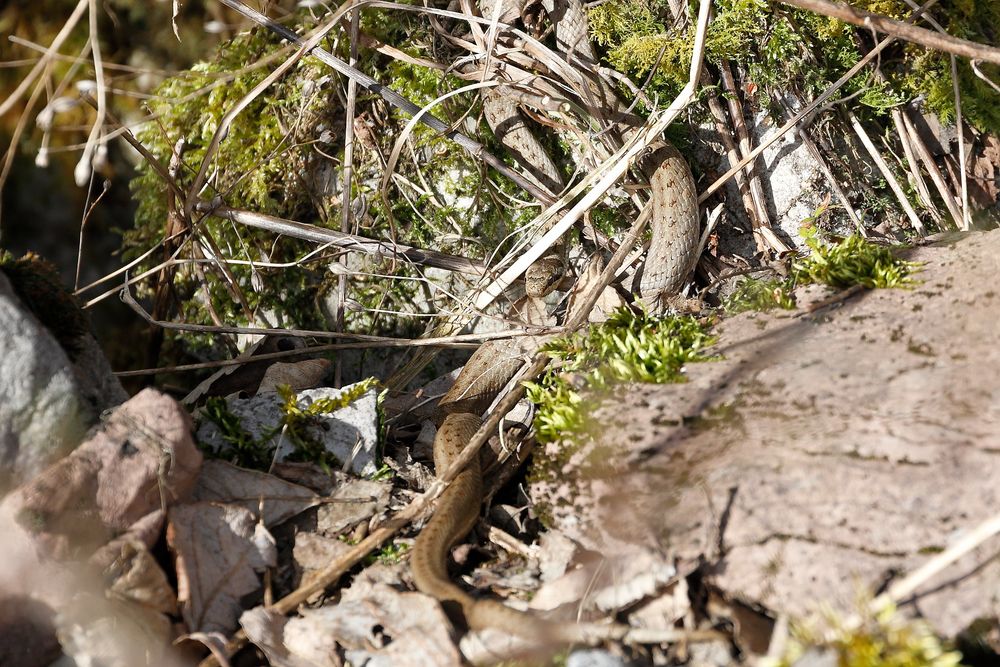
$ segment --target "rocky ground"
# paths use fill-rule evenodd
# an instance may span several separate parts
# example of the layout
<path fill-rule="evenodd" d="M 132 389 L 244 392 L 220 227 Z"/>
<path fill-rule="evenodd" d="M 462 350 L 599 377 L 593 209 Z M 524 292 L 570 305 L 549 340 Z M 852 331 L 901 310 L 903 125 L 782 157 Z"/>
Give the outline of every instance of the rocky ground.
<path fill-rule="evenodd" d="M 457 549 L 458 581 L 541 613 L 626 623 L 631 633 L 598 649 L 569 652 L 568 664 L 735 664 L 777 656 L 810 618 L 850 630 L 864 624 L 873 597 L 885 592 L 908 617 L 921 617 L 945 641 L 977 625 L 977 642 L 992 652 L 1000 585 L 996 479 L 1000 473 L 1000 355 L 996 330 L 999 232 L 957 235 L 907 252 L 922 267 L 910 289 L 834 292 L 813 286 L 799 291 L 797 310 L 741 314 L 718 322 L 712 360 L 688 365 L 685 384 L 621 386 L 591 417 L 598 437 L 564 460 L 555 481 L 502 491 L 477 532 L 477 546 Z M 123 399 L 117 389 L 94 400 L 68 400 L 87 386 L 113 386 L 105 365 L 84 374 L 71 368 L 87 359 L 77 344 L 66 358 L 56 346 L 36 359 L 29 354 L 47 334 L 13 290 L 1 293 L 15 343 L 3 355 L 7 378 L 31 378 L 2 385 L 12 426 L 66 405 L 76 437 L 94 426 L 68 457 L 67 428 L 56 427 L 59 443 L 33 429 L 8 428 L 3 439 L 7 482 L 20 484 L 0 505 L 9 560 L 0 575 L 0 664 L 47 664 L 61 653 L 123 665 L 154 652 L 162 664 L 190 664 L 203 644 L 221 652 L 224 641 L 242 628 L 256 647 L 240 664 L 452 664 L 493 661 L 530 650 L 491 633 L 457 634 L 435 601 L 412 591 L 405 555 L 420 518 L 322 594 L 307 595 L 298 616 L 268 611 L 261 603 L 302 591 L 415 498 L 431 479 L 421 461 L 393 448 L 395 476 L 374 461 L 376 408 L 371 387 L 360 386 L 348 404 L 322 411 L 321 421 L 290 421 L 282 397 L 264 391 L 277 383 L 315 382 L 316 364 L 273 366 L 258 397 L 230 400 L 232 413 L 248 412 L 262 423 L 253 427 L 287 442 L 296 423 L 357 450 L 345 473 L 302 464 L 272 462 L 268 474 L 205 459 L 194 446 L 189 411 L 202 426 L 197 439 L 223 446 L 228 428 L 154 390 L 143 391 L 112 412 L 100 410 Z M 336 401 L 338 390 L 298 393 L 302 412 L 318 399 Z M 185 637 L 183 653 L 166 651 L 175 636 Z M 544 531 L 528 516 L 533 512 L 547 518 Z"/>

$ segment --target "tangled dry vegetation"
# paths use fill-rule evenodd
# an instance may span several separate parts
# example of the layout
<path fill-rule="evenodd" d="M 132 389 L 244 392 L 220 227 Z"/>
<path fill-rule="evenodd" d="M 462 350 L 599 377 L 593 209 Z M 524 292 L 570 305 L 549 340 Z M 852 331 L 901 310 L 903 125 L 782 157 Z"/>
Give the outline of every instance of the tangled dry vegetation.
<path fill-rule="evenodd" d="M 340 464 L 305 434 L 305 423 L 352 402 L 324 398 L 302 408 L 288 383 L 308 388 L 301 376 L 281 386 L 283 418 L 264 436 L 250 435 L 219 396 L 258 388 L 263 372 L 211 375 L 196 388 L 191 376 L 247 363 L 251 337 L 266 334 L 311 342 L 254 350 L 255 361 L 333 359 L 308 371 L 333 374 L 336 385 L 378 374 L 384 382 L 384 466 L 370 482 L 390 476 L 407 491 L 384 501 L 342 534 L 346 546 L 308 582 L 279 582 L 268 613 L 287 616 L 361 564 L 398 565 L 410 543 L 393 539 L 441 493 L 406 451 L 420 442 L 421 403 L 435 391 L 424 386 L 484 339 L 560 334 L 532 357 L 468 447 L 472 457 L 525 393 L 538 410 L 506 436 L 552 444 L 588 432 L 587 416 L 620 382 L 677 382 L 685 364 L 706 359 L 717 319 L 744 311 L 795 307 L 795 288 L 814 282 L 849 292 L 912 285 L 914 268 L 889 248 L 939 232 L 995 226 L 1000 160 L 1000 49 L 996 49 L 1000 2 L 883 0 L 856 2 L 732 0 L 605 0 L 587 5 L 591 41 L 599 47 L 597 62 L 557 47 L 552 2 L 530 1 L 514 17 L 463 2 L 274 3 L 265 17 L 236 0 L 165 12 L 130 0 L 117 0 L 107 12 L 81 0 L 63 25 L 28 27 L 31 10 L 15 3 L 0 11 L 0 29 L 13 40 L 2 53 L 14 63 L 1 76 L 0 118 L 16 111 L 0 183 L 8 182 L 18 145 L 37 140 L 36 165 L 74 155 L 74 180 L 101 201 L 95 182 L 129 173 L 135 219 L 121 225 L 121 267 L 74 292 L 86 309 L 118 294 L 151 327 L 138 364 L 120 376 L 152 379 L 200 408 L 231 446 L 229 460 L 267 470 L 273 438 L 290 438 L 301 459 L 328 473 Z M 698 260 L 670 316 L 653 315 L 628 292 L 641 260 L 650 196 L 636 160 L 665 133 L 691 162 L 704 221 Z M 883 604 L 834 635 L 808 636 L 770 663 L 793 664 L 812 645 L 827 646 L 850 665 L 953 665 L 958 657 L 924 628 L 898 621 Z M 509 152 L 484 115 L 481 93 L 491 90 L 516 100 L 567 183 L 563 192 L 545 193 Z M 527 475 L 517 469 L 532 449 L 527 443 L 490 473 L 517 537 L 501 532 L 493 541 L 509 550 L 529 552 L 539 524 L 517 518 L 527 503 L 518 483 L 550 479 L 578 450 L 545 448 Z M 686 619 L 664 634 L 624 641 L 623 655 L 656 663 L 695 661 L 685 641 L 726 639 L 731 628 Z M 561 229 L 569 273 L 539 314 L 525 297 L 521 275 L 529 262 L 557 245 L 552 229 Z M 372 578 L 351 597 L 403 604 Z M 782 159 L 794 151 L 810 163 L 810 176 L 781 173 Z M 618 93 L 629 113 L 595 100 L 601 85 Z M 246 642 L 234 626 L 214 628 L 232 649 Z M 763 654 L 733 640 L 726 657 Z M 184 53 L 166 56 L 172 32 L 181 33 Z M 210 34 L 220 37 L 214 50 L 194 48 Z M 610 263 L 603 271 L 588 262 L 597 256 Z M 459 468 L 437 472 L 449 482 Z M 594 328 L 578 332 L 593 312 Z"/>

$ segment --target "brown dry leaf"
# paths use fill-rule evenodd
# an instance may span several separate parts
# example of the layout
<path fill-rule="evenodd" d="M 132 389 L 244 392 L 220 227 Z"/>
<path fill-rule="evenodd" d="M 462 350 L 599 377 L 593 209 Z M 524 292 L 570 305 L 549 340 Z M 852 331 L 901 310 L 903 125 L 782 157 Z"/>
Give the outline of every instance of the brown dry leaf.
<path fill-rule="evenodd" d="M 209 502 L 201 502 L 170 508 L 167 532 L 168 544 L 175 555 L 178 584 L 178 599 L 181 604 L 182 615 L 191 632 L 222 632 L 228 634 L 235 630 L 239 616 L 243 609 L 242 598 L 260 589 L 258 574 L 267 567 L 267 556 L 255 542 L 258 522 L 254 513 L 240 505 Z"/>
<path fill-rule="evenodd" d="M 119 558 L 105 572 L 105 576 L 112 581 L 108 588 L 112 594 L 122 599 L 131 601 L 150 609 L 174 616 L 177 611 L 177 602 L 175 594 L 167 579 L 166 575 L 143 543 L 133 541 L 122 544 Z"/>
<path fill-rule="evenodd" d="M 210 460 L 205 462 L 200 476 L 192 494 L 192 501 L 210 501 L 239 505 L 255 514 L 262 509 L 264 525 L 274 527 L 319 502 L 319 496 L 309 489 L 283 480 L 267 473 L 241 468 L 220 460 Z"/>
<path fill-rule="evenodd" d="M 247 636 L 248 640 L 258 647 L 265 655 L 271 667 L 342 667 L 342 661 L 335 659 L 336 653 L 332 650 L 322 656 L 316 661 L 292 654 L 284 644 L 283 631 L 290 620 L 287 616 L 270 611 L 263 607 L 257 607 L 243 613 L 240 618 L 240 624 Z"/>
<path fill-rule="evenodd" d="M 336 476 L 340 483 L 319 508 L 317 514 L 317 531 L 327 535 L 338 535 L 349 528 L 372 517 L 375 513 L 383 510 L 388 506 L 392 485 L 388 482 L 359 479 L 339 472 Z"/>
<path fill-rule="evenodd" d="M 978 191 L 977 202 L 984 208 L 988 208 L 994 204 L 1000 195 L 1000 188 L 997 181 L 997 172 L 1000 167 L 1000 140 L 992 135 L 987 135 L 984 140 L 985 145 L 981 156 L 971 154 L 969 168 L 972 177 L 970 190 Z"/>
<path fill-rule="evenodd" d="M 604 262 L 599 252 L 595 253 L 588 261 L 587 265 L 580 277 L 574 285 L 570 293 L 567 312 L 573 313 L 582 295 L 587 294 L 599 280 L 604 267 Z M 588 322 L 597 323 L 605 321 L 610 313 L 623 304 L 622 299 L 614 288 L 607 286 L 603 291 L 588 316 Z"/>
<path fill-rule="evenodd" d="M 302 609 L 302 617 L 290 619 L 282 626 L 279 620 L 262 618 L 259 611 L 253 610 L 242 617 L 241 622 L 250 639 L 259 645 L 269 656 L 278 656 L 281 664 L 290 667 L 305 665 L 332 667 L 341 664 L 330 658 L 342 651 L 350 664 L 364 664 L 370 667 L 411 667 L 462 665 L 461 659 L 449 633 L 450 623 L 435 600 L 418 593 L 400 592 L 388 585 L 361 579 L 345 592 L 339 604 L 315 609 Z"/>
<path fill-rule="evenodd" d="M 268 367 L 261 381 L 256 393 L 275 391 L 279 385 L 287 385 L 295 392 L 316 387 L 324 379 L 332 365 L 330 361 L 325 359 L 309 359 L 291 363 L 277 362 Z"/>
<path fill-rule="evenodd" d="M 302 532 L 296 534 L 293 550 L 293 559 L 297 569 L 301 575 L 301 585 L 305 586 L 311 584 L 318 572 L 324 569 L 334 560 L 352 548 L 350 544 L 340 539 L 318 535 L 314 533 Z"/>
<path fill-rule="evenodd" d="M 66 553 L 69 548 L 89 553 L 155 510 L 159 510 L 187 496 L 193 486 L 203 459 L 191 437 L 192 423 L 186 412 L 173 398 L 147 388 L 116 409 L 93 435 L 70 455 L 52 465 L 33 480 L 12 493 L 4 502 L 14 510 L 38 541 L 58 553 Z"/>

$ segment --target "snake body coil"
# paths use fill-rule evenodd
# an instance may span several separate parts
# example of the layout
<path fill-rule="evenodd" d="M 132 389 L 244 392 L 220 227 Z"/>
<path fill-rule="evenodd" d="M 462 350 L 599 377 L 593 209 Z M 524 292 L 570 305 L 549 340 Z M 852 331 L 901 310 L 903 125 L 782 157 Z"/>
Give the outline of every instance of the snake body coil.
<path fill-rule="evenodd" d="M 409 557 L 416 588 L 440 600 L 449 611 L 459 611 L 472 629 L 496 628 L 526 638 L 563 642 L 584 641 L 580 625 L 551 623 L 488 599 L 475 599 L 452 582 L 448 575 L 447 560 L 450 549 L 470 531 L 477 520 L 482 499 L 482 481 L 478 458 L 454 479 L 438 500 L 437 511 L 419 535 Z M 649 179 L 652 190 L 652 238 L 640 287 L 643 298 L 654 301 L 678 291 L 694 262 L 699 238 L 698 211 L 695 183 L 688 165 L 673 146 L 667 144 L 654 153 L 648 164 L 655 165 Z M 440 402 L 440 411 L 446 415 L 434 443 L 434 462 L 438 472 L 445 470 L 458 456 L 480 426 L 480 415 L 520 366 L 520 352 L 511 341 L 493 341 L 480 347 L 463 369 L 451 390 Z M 511 99 L 495 92 L 484 97 L 486 118 L 502 141 L 543 186 L 555 194 L 563 188 L 558 169 L 525 124 Z M 587 34 L 586 16 L 579 0 L 542 0 L 556 27 L 556 37 L 561 50 L 594 60 Z M 511 0 L 481 0 L 482 15 L 492 16 L 491 2 Z M 501 16 L 518 10 L 503 6 Z"/>

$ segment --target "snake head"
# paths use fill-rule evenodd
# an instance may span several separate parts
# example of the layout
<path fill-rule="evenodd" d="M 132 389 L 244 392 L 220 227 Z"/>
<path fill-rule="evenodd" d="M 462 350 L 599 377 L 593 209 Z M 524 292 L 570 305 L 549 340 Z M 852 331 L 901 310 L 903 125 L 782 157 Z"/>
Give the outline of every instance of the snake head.
<path fill-rule="evenodd" d="M 525 291 L 531 297 L 543 297 L 552 292 L 562 279 L 566 271 L 564 263 L 558 255 L 548 255 L 540 259 L 527 268 L 525 275 Z"/>

